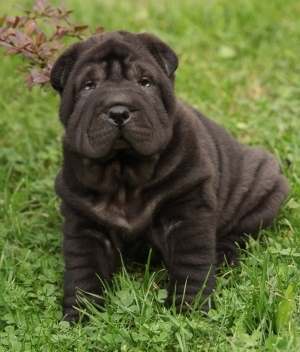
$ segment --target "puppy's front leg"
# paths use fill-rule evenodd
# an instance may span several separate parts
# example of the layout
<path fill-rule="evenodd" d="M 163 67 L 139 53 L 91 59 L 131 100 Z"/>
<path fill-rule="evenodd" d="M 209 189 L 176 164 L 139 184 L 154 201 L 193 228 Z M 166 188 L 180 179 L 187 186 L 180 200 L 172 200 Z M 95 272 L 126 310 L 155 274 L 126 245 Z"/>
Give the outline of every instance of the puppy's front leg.
<path fill-rule="evenodd" d="M 113 246 L 109 238 L 98 230 L 95 230 L 87 221 L 76 215 L 69 209 L 63 212 L 65 216 L 64 233 L 64 238 L 63 247 L 65 264 L 64 283 L 64 292 L 63 309 L 64 319 L 70 321 L 76 321 L 79 317 L 78 311 L 73 307 L 78 306 L 76 299 L 76 294 L 78 290 L 95 294 L 101 294 L 101 283 L 99 279 L 110 280 L 113 274 L 116 270 L 118 258 L 118 252 Z M 101 303 L 93 298 L 96 303 Z M 88 295 L 87 298 L 91 299 Z"/>
<path fill-rule="evenodd" d="M 191 303 L 199 291 L 201 291 L 203 300 L 213 291 L 215 280 L 215 263 L 216 259 L 215 236 L 215 226 L 213 216 L 209 211 L 198 211 L 194 212 L 184 219 L 180 221 L 168 235 L 167 246 L 168 250 L 168 254 L 166 262 L 169 273 L 170 284 L 169 285 L 169 301 L 172 301 L 174 290 L 176 294 L 175 299 L 175 305 L 179 308 L 183 302 Z"/>

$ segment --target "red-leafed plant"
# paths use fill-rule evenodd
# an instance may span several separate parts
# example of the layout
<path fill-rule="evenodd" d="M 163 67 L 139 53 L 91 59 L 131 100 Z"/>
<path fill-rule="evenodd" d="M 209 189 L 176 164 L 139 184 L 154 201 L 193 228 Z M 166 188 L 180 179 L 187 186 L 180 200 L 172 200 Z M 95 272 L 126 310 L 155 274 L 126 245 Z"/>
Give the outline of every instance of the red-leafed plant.
<path fill-rule="evenodd" d="M 14 16 L 16 17 L 6 16 L 0 18 L 0 45 L 4 48 L 6 53 L 12 55 L 21 55 L 26 61 L 25 70 L 27 71 L 26 80 L 29 87 L 36 85 L 44 85 L 49 83 L 50 72 L 53 64 L 59 53 L 74 39 L 81 39 L 93 33 L 88 26 L 75 24 L 71 20 L 69 15 L 73 12 L 60 7 L 55 7 L 49 4 L 47 0 L 37 0 L 30 11 L 25 11 L 23 16 Z M 99 27 L 93 32 L 96 33 L 103 31 L 103 27 Z"/>

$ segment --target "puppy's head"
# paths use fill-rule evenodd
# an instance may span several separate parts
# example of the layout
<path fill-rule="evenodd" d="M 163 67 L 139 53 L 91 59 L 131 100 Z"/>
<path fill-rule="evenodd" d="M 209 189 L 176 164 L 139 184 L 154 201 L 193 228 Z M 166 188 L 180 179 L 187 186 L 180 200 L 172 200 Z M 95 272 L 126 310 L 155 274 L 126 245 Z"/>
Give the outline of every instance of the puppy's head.
<path fill-rule="evenodd" d="M 69 148 L 86 157 L 104 159 L 114 157 L 127 151 L 142 156 L 152 156 L 161 152 L 166 146 L 172 137 L 173 125 L 173 115 L 176 103 L 173 92 L 174 73 L 177 67 L 178 62 L 176 54 L 164 43 L 154 36 L 146 33 L 136 34 L 121 31 L 101 34 L 79 43 L 75 44 L 59 57 L 53 67 L 51 74 L 51 84 L 61 95 L 60 117 L 65 127 L 65 141 Z"/>

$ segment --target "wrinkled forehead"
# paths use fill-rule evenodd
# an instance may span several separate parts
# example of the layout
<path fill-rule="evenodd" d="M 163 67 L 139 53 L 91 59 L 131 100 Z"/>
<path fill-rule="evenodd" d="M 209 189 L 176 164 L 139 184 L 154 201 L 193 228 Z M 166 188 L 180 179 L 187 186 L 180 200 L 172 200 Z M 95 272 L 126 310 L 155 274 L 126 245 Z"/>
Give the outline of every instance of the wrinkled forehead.
<path fill-rule="evenodd" d="M 113 33 L 108 33 L 92 38 L 88 43 L 88 48 L 83 54 L 80 60 L 79 64 L 90 63 L 94 62 L 99 63 L 103 61 L 118 60 L 124 62 L 128 62 L 140 59 L 142 58 L 146 60 L 151 59 L 151 56 L 142 43 L 134 34 L 127 33 L 122 35 L 122 32 L 115 32 Z"/>
<path fill-rule="evenodd" d="M 104 37 L 94 41 L 89 49 L 85 51 L 76 64 L 77 78 L 83 77 L 87 75 L 102 78 L 116 79 L 122 77 L 126 77 L 133 74 L 140 74 L 147 73 L 151 75 L 151 66 L 156 63 L 152 57 L 138 40 L 134 38 L 125 40 L 121 36 L 114 33 L 113 35 L 106 34 Z"/>

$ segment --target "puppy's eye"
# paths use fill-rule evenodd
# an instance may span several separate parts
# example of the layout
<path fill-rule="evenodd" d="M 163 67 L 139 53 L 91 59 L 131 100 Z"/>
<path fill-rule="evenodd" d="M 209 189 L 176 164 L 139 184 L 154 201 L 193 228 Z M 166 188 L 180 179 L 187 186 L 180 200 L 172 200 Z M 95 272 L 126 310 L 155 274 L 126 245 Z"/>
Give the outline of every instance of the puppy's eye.
<path fill-rule="evenodd" d="M 142 86 L 145 87 L 151 87 L 153 83 L 152 82 L 148 77 L 142 77 L 139 81 L 138 83 Z"/>
<path fill-rule="evenodd" d="M 82 87 L 82 90 L 87 91 L 92 90 L 96 88 L 96 83 L 93 81 L 90 80 L 85 82 L 84 83 Z"/>

